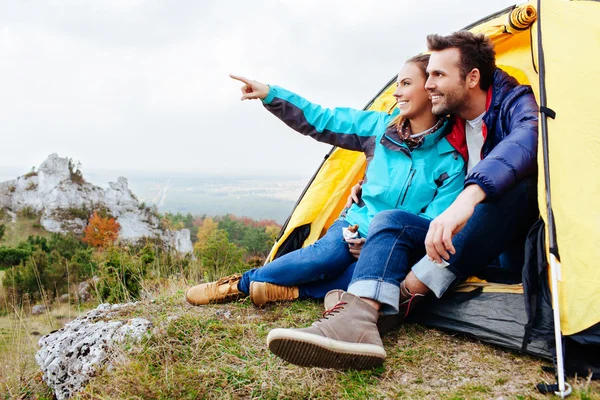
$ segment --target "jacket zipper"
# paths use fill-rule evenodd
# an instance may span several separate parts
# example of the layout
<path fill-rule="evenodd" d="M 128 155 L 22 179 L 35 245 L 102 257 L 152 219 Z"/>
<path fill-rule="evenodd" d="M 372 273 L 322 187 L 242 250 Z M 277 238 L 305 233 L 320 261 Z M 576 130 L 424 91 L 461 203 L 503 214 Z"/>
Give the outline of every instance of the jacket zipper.
<path fill-rule="evenodd" d="M 411 168 L 410 176 L 407 184 L 406 189 L 402 198 L 400 205 L 403 205 L 409 189 L 411 185 L 416 170 Z"/>

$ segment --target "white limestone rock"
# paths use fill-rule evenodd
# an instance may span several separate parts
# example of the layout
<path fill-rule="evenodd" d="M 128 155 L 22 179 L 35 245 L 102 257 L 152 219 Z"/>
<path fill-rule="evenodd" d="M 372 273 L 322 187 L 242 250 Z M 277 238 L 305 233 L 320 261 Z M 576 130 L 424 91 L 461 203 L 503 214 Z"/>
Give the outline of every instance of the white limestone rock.
<path fill-rule="evenodd" d="M 187 254 L 189 253 L 193 253 L 193 246 L 191 240 L 191 233 L 189 229 L 182 229 L 175 231 L 166 231 L 165 238 L 170 248 L 175 249 L 179 252 Z"/>
<path fill-rule="evenodd" d="M 110 366 L 109 358 L 116 345 L 127 340 L 138 341 L 147 333 L 152 326 L 151 322 L 142 318 L 125 319 L 119 316 L 121 312 L 130 310 L 137 303 L 117 304 L 119 305 L 101 304 L 96 309 L 68 323 L 61 329 L 43 337 L 39 341 L 40 350 L 36 353 L 35 358 L 43 373 L 43 379 L 53 390 L 58 400 L 67 399 L 75 393 L 83 388 L 87 383 L 101 368 Z"/>
<path fill-rule="evenodd" d="M 127 178 L 119 177 L 116 182 L 110 182 L 108 188 L 104 189 L 84 181 L 78 166 L 74 166 L 68 158 L 62 158 L 53 153 L 40 166 L 37 172 L 32 172 L 16 179 L 0 183 L 0 207 L 14 212 L 22 210 L 26 207 L 41 214 L 40 223 L 47 231 L 59 233 L 73 232 L 80 235 L 87 224 L 87 219 L 93 210 L 103 208 L 116 218 L 121 227 L 118 239 L 129 242 L 136 242 L 143 238 L 159 238 L 168 246 L 182 253 L 191 253 L 193 249 L 189 232 L 162 232 L 158 218 L 148 209 L 140 206 L 139 201 L 129 188 Z M 88 217 L 83 218 L 77 210 L 83 210 L 88 213 Z"/>

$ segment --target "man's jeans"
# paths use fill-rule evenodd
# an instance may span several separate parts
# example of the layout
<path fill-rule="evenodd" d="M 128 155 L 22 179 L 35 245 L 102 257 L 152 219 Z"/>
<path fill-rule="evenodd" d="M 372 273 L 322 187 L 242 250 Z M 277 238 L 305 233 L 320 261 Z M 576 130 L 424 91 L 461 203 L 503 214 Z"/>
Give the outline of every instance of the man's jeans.
<path fill-rule="evenodd" d="M 426 259 L 424 246 L 419 248 L 416 242 L 416 224 L 408 219 L 404 212 L 396 210 L 386 212 L 379 218 L 379 214 L 374 218 L 369 229 L 369 238 L 362 251 L 360 260 L 355 269 L 348 291 L 358 296 L 371 298 L 380 302 L 384 313 L 391 314 L 398 312 L 399 294 L 399 284 L 414 263 L 408 260 L 407 252 L 421 259 L 411 268 L 415 275 L 440 298 L 452 283 L 476 273 L 496 259 L 506 250 L 524 245 L 524 239 L 531 225 L 537 220 L 539 213 L 537 205 L 537 185 L 535 177 L 523 181 L 495 201 L 481 203 L 476 206 L 474 213 L 462 230 L 451 239 L 457 252 L 448 259 L 449 264 L 445 269 Z M 518 268 L 522 267 L 523 260 L 515 261 Z M 394 225 L 386 227 L 382 224 L 395 222 Z"/>
<path fill-rule="evenodd" d="M 299 298 L 324 298 L 327 292 L 334 289 L 346 290 L 352 276 L 356 260 L 349 251 L 349 244 L 343 240 L 342 228 L 350 226 L 345 220 L 340 219 L 330 226 L 326 234 L 312 245 L 289 253 L 276 259 L 262 267 L 253 269 L 244 273 L 238 285 L 238 289 L 248 295 L 250 282 L 254 281 L 271 283 L 284 286 L 299 286 Z"/>
<path fill-rule="evenodd" d="M 359 260 L 356 265 L 348 291 L 357 296 L 364 297 L 376 300 L 382 304 L 381 311 L 385 314 L 394 314 L 398 312 L 400 293 L 400 283 L 404 280 L 412 265 L 426 253 L 424 242 L 431 220 L 400 210 L 388 210 L 376 214 L 369 227 L 369 236 L 361 252 Z"/>

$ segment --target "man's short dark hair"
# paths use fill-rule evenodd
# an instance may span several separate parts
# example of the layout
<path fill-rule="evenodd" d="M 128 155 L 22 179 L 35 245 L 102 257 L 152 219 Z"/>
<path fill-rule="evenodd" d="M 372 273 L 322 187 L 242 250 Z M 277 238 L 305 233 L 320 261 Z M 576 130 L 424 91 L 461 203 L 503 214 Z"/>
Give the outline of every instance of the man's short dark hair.
<path fill-rule="evenodd" d="M 480 89 L 487 90 L 492 83 L 495 69 L 496 71 L 494 46 L 490 39 L 483 34 L 474 34 L 468 31 L 459 31 L 446 36 L 442 36 L 435 34 L 427 36 L 427 43 L 429 51 L 439 51 L 451 48 L 455 48 L 459 50 L 460 54 L 460 68 L 463 81 L 469 72 L 476 67 L 480 72 Z"/>

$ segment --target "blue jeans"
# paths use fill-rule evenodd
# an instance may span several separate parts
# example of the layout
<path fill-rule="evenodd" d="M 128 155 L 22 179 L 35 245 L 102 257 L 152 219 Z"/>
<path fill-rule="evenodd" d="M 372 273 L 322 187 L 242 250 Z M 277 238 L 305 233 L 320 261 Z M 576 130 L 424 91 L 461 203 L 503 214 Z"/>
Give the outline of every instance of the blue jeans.
<path fill-rule="evenodd" d="M 424 241 L 431 221 L 408 212 L 399 210 L 388 210 L 376 214 L 369 227 L 369 236 L 362 250 L 347 291 L 358 296 L 377 300 L 382 306 L 381 311 L 385 314 L 397 314 L 400 295 L 400 284 L 405 278 L 414 263 L 420 259 L 426 253 Z"/>
<path fill-rule="evenodd" d="M 300 298 L 323 298 L 328 291 L 335 289 L 346 290 L 352 276 L 356 260 L 349 251 L 348 243 L 343 240 L 342 228 L 350 226 L 345 220 L 340 219 L 333 223 L 324 236 L 311 245 L 284 255 L 261 267 L 250 270 L 244 273 L 238 285 L 240 291 L 248 295 L 250 283 L 254 281 L 271 283 L 283 286 L 298 286 Z"/>
<path fill-rule="evenodd" d="M 507 269 L 512 269 L 511 274 L 520 276 L 524 260 L 523 250 L 526 235 L 533 224 L 539 217 L 537 198 L 537 180 L 532 177 L 521 182 L 495 201 L 484 202 L 477 205 L 473 214 L 463 229 L 451 239 L 457 252 L 448 259 L 449 266 L 443 270 L 424 257 L 412 269 L 418 279 L 432 290 L 440 298 L 451 284 L 479 273 L 493 261 L 500 256 L 501 266 Z"/>
<path fill-rule="evenodd" d="M 539 213 L 537 206 L 537 184 L 535 178 L 529 178 L 518 184 L 497 200 L 484 202 L 477 205 L 473 214 L 463 229 L 451 239 L 457 252 L 449 258 L 449 267 L 442 268 L 427 259 L 425 255 L 424 241 L 427 229 L 424 224 L 420 227 L 402 211 L 394 210 L 378 214 L 373 220 L 369 229 L 369 238 L 362 251 L 351 282 L 348 291 L 356 295 L 373 299 L 380 302 L 384 314 L 398 313 L 399 295 L 399 284 L 411 269 L 420 280 L 440 298 L 447 288 L 458 279 L 463 279 L 481 270 L 507 250 L 524 244 L 525 237 L 532 224 L 537 220 Z M 522 260 L 516 262 L 511 263 L 522 269 Z M 415 255 L 418 262 L 414 264 Z"/>

